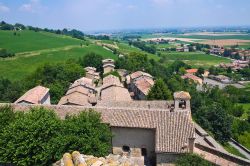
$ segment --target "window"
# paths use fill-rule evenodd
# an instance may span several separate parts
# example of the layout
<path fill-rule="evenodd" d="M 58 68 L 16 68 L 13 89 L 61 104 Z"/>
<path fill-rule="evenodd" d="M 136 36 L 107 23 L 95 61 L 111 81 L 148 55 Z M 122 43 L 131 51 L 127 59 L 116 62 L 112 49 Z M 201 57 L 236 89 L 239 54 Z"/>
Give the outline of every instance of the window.
<path fill-rule="evenodd" d="M 146 158 L 147 154 L 147 149 L 145 148 L 141 148 L 142 157 L 143 156 L 145 156 Z"/>
<path fill-rule="evenodd" d="M 122 150 L 125 152 L 130 152 L 130 147 L 125 145 L 122 147 Z"/>
<path fill-rule="evenodd" d="M 181 100 L 179 103 L 179 108 L 185 109 L 186 107 L 186 101 L 185 100 Z"/>

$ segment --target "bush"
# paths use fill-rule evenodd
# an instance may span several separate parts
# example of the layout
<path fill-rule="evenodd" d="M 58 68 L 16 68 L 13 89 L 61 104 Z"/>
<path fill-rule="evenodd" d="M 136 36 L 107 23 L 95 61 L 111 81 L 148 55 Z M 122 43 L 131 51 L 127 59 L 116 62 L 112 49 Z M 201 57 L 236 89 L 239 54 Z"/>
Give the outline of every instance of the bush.
<path fill-rule="evenodd" d="M 6 163 L 10 163 L 18 165 L 49 165 L 53 160 L 54 154 L 57 150 L 51 148 L 52 144 L 51 140 L 55 137 L 60 134 L 60 129 L 61 123 L 59 119 L 53 111 L 46 110 L 42 108 L 40 109 L 33 109 L 29 112 L 20 116 L 7 126 L 0 135 L 0 161 Z"/>
<path fill-rule="evenodd" d="M 82 152 L 82 153 L 97 156 L 103 156 L 107 155 L 111 147 L 110 141 L 112 136 L 108 125 L 101 123 L 100 114 L 91 110 L 85 112 L 81 112 L 78 116 L 74 115 L 66 117 L 66 118 L 63 124 L 63 130 L 60 136 L 54 140 L 53 149 L 57 149 L 57 155 L 56 153 L 57 158 L 60 158 L 64 152 L 71 152 L 75 150 Z"/>
<path fill-rule="evenodd" d="M 25 86 L 26 84 L 26 90 L 30 89 L 38 85 L 41 85 L 50 88 L 51 99 L 51 103 L 56 104 L 65 93 L 69 87 L 70 83 L 74 82 L 75 80 L 85 76 L 85 72 L 83 68 L 78 64 L 73 61 L 69 61 L 62 63 L 50 64 L 46 64 L 43 66 L 39 68 L 31 75 L 27 78 L 26 79 Z"/>
<path fill-rule="evenodd" d="M 176 166 L 213 166 L 215 165 L 207 161 L 201 157 L 195 154 L 185 154 L 176 161 Z"/>
<path fill-rule="evenodd" d="M 153 86 L 150 90 L 147 97 L 148 100 L 168 100 L 172 99 L 171 91 L 169 90 L 167 86 L 162 79 L 157 79 L 159 80 L 156 80 L 154 85 Z"/>
<path fill-rule="evenodd" d="M 84 67 L 89 67 L 87 66 L 94 67 L 98 70 L 96 71 L 101 71 L 103 70 L 102 63 L 102 59 L 103 59 L 101 55 L 93 53 L 92 51 L 91 53 L 89 53 L 84 56 L 83 57 L 83 58 L 79 60 L 79 63 Z"/>
<path fill-rule="evenodd" d="M 5 127 L 15 119 L 15 115 L 12 108 L 10 106 L 6 105 L 7 106 L 0 107 L 0 133 L 2 132 Z"/>
<path fill-rule="evenodd" d="M 16 56 L 14 55 L 16 54 L 12 53 L 9 52 L 5 49 L 0 48 L 0 58 L 4 58 Z"/>
<path fill-rule="evenodd" d="M 85 154 L 91 154 L 97 156 L 104 156 L 109 152 L 111 145 L 111 133 L 108 125 L 101 123 L 100 114 L 92 110 L 83 112 L 78 115 L 67 116 L 65 120 L 60 120 L 57 116 L 54 111 L 43 108 L 39 108 L 33 109 L 26 113 L 14 113 L 10 107 L 2 107 L 0 110 L 0 132 L 0 163 L 9 163 L 22 166 L 27 165 L 50 165 L 61 158 L 62 155 L 66 152 L 70 152 L 74 150 L 77 150 Z M 2 123 L 7 122 L 9 123 Z"/>

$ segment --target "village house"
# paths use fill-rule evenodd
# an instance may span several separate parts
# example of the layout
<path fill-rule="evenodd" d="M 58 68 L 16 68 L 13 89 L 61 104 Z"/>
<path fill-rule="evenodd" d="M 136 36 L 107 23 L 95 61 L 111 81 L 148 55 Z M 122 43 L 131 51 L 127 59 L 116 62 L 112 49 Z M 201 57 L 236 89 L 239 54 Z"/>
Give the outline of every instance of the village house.
<path fill-rule="evenodd" d="M 241 60 L 246 61 L 250 61 L 250 50 L 240 50 L 239 53 L 240 58 L 241 56 Z"/>
<path fill-rule="evenodd" d="M 194 74 L 193 75 L 197 73 L 198 69 L 188 69 L 187 68 L 186 73 L 190 74 Z"/>
<path fill-rule="evenodd" d="M 183 50 L 185 52 L 189 52 L 189 48 L 188 45 L 184 45 Z"/>
<path fill-rule="evenodd" d="M 100 99 L 102 102 L 105 101 L 130 101 L 132 100 L 128 91 L 123 85 L 120 81 L 118 77 L 111 75 L 109 75 L 103 78 L 103 85 L 101 86 L 100 95 Z"/>
<path fill-rule="evenodd" d="M 103 74 L 104 74 L 114 71 L 115 66 L 114 61 L 113 59 L 106 59 L 102 61 L 103 65 L 103 70 L 104 70 Z"/>
<path fill-rule="evenodd" d="M 85 68 L 86 74 L 86 78 L 92 79 L 93 81 L 94 83 L 95 81 L 100 79 L 100 73 L 98 72 L 96 72 L 96 68 L 94 67 L 87 67 Z"/>
<path fill-rule="evenodd" d="M 59 105 L 76 105 L 80 106 L 87 105 L 95 104 L 97 102 L 96 99 L 96 95 L 95 97 L 96 92 L 95 87 L 91 79 L 84 77 L 82 77 L 82 78 L 75 81 L 69 88 L 66 94 L 60 100 L 58 104 Z"/>
<path fill-rule="evenodd" d="M 186 74 L 180 77 L 183 79 L 188 79 L 192 80 L 196 83 L 200 85 L 204 84 L 203 83 L 203 80 L 200 78 L 192 74 L 186 73 L 188 74 Z"/>
<path fill-rule="evenodd" d="M 148 96 L 149 91 L 154 84 L 154 82 L 153 78 L 150 74 L 140 71 L 138 71 L 131 74 L 126 77 L 126 82 L 128 86 L 129 90 L 130 91 L 134 93 L 132 93 L 134 98 L 134 99 L 138 99 L 141 100 L 146 99 L 147 94 Z"/>
<path fill-rule="evenodd" d="M 50 98 L 49 89 L 45 87 L 41 86 L 37 86 L 33 88 L 26 92 L 26 93 L 14 102 L 17 104 L 50 104 Z"/>
<path fill-rule="evenodd" d="M 70 114 L 77 114 L 82 111 L 94 110 L 100 113 L 102 122 L 108 124 L 113 136 L 111 142 L 112 147 L 111 150 L 114 155 L 127 156 L 136 160 L 140 163 L 138 166 L 149 165 L 163 166 L 168 165 L 173 165 L 178 158 L 187 153 L 195 153 L 204 157 L 205 159 L 218 165 L 249 165 L 250 161 L 230 154 L 227 152 L 211 137 L 198 125 L 192 122 L 190 101 L 192 96 L 187 92 L 182 91 L 174 93 L 174 101 L 123 101 L 113 101 L 101 102 L 95 106 L 91 105 L 78 106 L 70 105 L 45 105 L 44 107 L 54 111 L 59 117 L 63 119 Z M 13 110 L 24 111 L 28 111 L 30 108 L 39 106 L 40 105 L 16 104 L 12 104 Z M 110 81 L 111 78 L 107 78 L 104 82 Z"/>
<path fill-rule="evenodd" d="M 194 149 L 195 133 L 194 124 L 191 117 L 190 100 L 191 98 L 188 92 L 180 92 L 174 93 L 174 101 L 128 101 L 118 102 L 114 101 L 110 103 L 110 101 L 101 103 L 95 106 L 91 106 L 87 105 L 79 107 L 69 106 L 57 106 L 53 105 L 48 109 L 53 109 L 62 119 L 68 114 L 78 113 L 81 111 L 85 111 L 89 109 L 93 109 L 96 111 L 101 113 L 102 122 L 109 124 L 113 136 L 111 141 L 113 154 L 125 155 L 133 157 L 144 157 L 144 165 L 154 165 L 171 164 L 184 153 L 192 153 Z M 23 110 L 29 107 L 22 107 L 22 105 L 15 105 L 17 110 Z"/>
<path fill-rule="evenodd" d="M 224 52 L 224 48 L 217 47 L 213 47 L 215 48 L 212 48 L 209 50 L 210 54 L 222 55 Z"/>
<path fill-rule="evenodd" d="M 184 48 L 182 47 L 177 47 L 176 50 L 178 52 L 184 52 Z"/>

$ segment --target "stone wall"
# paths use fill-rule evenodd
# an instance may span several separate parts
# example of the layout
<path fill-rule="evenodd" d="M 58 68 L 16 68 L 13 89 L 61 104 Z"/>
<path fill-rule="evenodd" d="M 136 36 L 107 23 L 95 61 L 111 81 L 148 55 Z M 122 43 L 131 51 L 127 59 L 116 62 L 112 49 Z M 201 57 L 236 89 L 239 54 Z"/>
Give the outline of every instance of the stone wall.
<path fill-rule="evenodd" d="M 128 153 L 128 155 L 136 157 L 140 157 L 144 154 L 149 163 L 150 161 L 154 160 L 155 154 L 155 130 L 151 129 L 128 128 L 116 127 L 111 127 L 111 130 L 114 136 L 112 139 L 113 153 L 115 154 L 122 155 Z M 129 151 L 123 149 L 124 146 L 129 147 Z"/>
<path fill-rule="evenodd" d="M 210 148 L 206 146 L 199 144 L 195 143 L 194 153 L 198 154 L 202 156 L 207 160 L 218 165 L 222 165 L 222 166 L 226 165 L 230 166 L 245 165 L 250 165 L 250 161 L 246 159 L 240 158 L 242 157 L 235 156 L 231 154 L 223 152 L 213 148 Z"/>
<path fill-rule="evenodd" d="M 156 165 L 159 166 L 166 166 L 173 165 L 173 164 L 181 155 L 182 154 L 178 154 L 164 153 L 157 153 L 156 156 Z"/>

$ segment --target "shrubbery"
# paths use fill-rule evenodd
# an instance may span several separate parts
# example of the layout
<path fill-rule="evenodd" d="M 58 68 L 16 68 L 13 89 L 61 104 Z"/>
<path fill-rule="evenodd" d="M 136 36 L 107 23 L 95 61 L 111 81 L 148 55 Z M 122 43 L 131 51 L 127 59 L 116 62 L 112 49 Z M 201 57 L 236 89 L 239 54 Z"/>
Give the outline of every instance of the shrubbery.
<path fill-rule="evenodd" d="M 176 162 L 176 166 L 215 166 L 215 165 L 207 161 L 201 157 L 197 155 L 193 154 L 187 154 L 185 155 L 184 155 L 177 160 Z"/>
<path fill-rule="evenodd" d="M 91 110 L 82 112 L 78 115 L 67 116 L 66 120 L 62 120 L 58 118 L 54 111 L 41 108 L 33 109 L 26 113 L 14 113 L 10 107 L 2 107 L 0 110 L 0 122 L 9 122 L 2 125 L 1 123 L 0 134 L 0 163 L 10 163 L 22 166 L 23 165 L 49 165 L 60 159 L 63 153 L 77 150 L 85 154 L 91 154 L 97 156 L 107 155 L 111 146 L 110 142 L 111 138 L 111 133 L 109 127 L 105 124 L 101 123 L 100 114 Z M 10 121 L 7 120 L 9 117 Z"/>
<path fill-rule="evenodd" d="M 9 52 L 5 49 L 0 48 L 0 58 L 4 58 L 16 56 L 14 55 L 16 54 L 12 53 Z"/>

